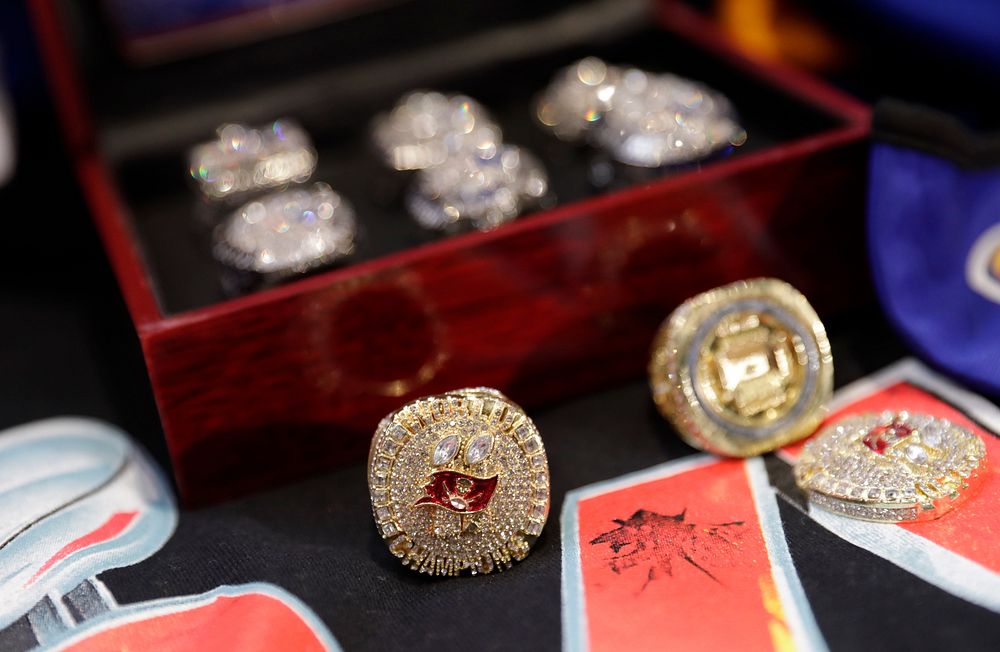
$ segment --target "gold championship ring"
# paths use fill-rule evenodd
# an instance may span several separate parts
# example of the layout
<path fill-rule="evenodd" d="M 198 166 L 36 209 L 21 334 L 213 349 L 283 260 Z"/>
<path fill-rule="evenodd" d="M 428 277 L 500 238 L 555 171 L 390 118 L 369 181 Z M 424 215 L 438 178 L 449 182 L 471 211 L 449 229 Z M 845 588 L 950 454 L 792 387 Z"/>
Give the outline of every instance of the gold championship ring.
<path fill-rule="evenodd" d="M 794 468 L 797 485 L 807 494 L 812 505 L 853 518 L 883 522 L 904 522 L 936 519 L 958 506 L 980 482 L 985 467 L 986 451 L 983 441 L 969 429 L 928 415 L 886 411 L 880 414 L 852 415 L 825 429 L 806 444 Z"/>
<path fill-rule="evenodd" d="M 542 531 L 550 506 L 548 463 L 538 430 L 522 409 L 496 390 L 477 387 L 414 400 L 382 420 L 374 436 L 370 450 L 368 476 L 373 513 L 380 532 L 391 552 L 410 568 L 433 575 L 456 575 L 464 571 L 477 574 L 510 567 L 513 561 L 523 559 Z"/>
<path fill-rule="evenodd" d="M 787 283 L 774 279 L 763 278 L 737 282 L 698 295 L 681 304 L 662 325 L 653 343 L 649 372 L 652 396 L 659 409 L 688 444 L 718 454 L 744 457 L 766 452 L 809 435 L 825 416 L 823 406 L 832 393 L 832 357 L 824 326 L 804 296 Z"/>

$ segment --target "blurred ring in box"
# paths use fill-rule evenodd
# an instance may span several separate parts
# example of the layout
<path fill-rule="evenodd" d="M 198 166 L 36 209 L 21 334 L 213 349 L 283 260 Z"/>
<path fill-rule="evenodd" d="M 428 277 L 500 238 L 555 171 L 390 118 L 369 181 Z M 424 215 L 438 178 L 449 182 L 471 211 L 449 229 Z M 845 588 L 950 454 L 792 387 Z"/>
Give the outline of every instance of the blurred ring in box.
<path fill-rule="evenodd" d="M 402 97 L 389 112 L 377 115 L 372 125 L 372 141 L 387 165 L 396 170 L 419 170 L 442 164 L 450 157 L 470 153 L 494 151 L 502 140 L 502 131 L 479 102 L 465 95 L 447 95 L 432 91 L 414 91 Z"/>
<path fill-rule="evenodd" d="M 737 123 L 731 104 L 725 96 L 700 83 L 669 73 L 653 74 L 638 68 L 609 65 L 597 57 L 588 56 L 559 71 L 536 102 L 536 117 L 540 123 L 561 139 L 571 141 L 585 140 L 606 151 L 617 161 L 633 166 L 652 168 L 689 163 L 703 159 L 725 148 L 742 145 L 747 139 L 746 131 Z"/>
<path fill-rule="evenodd" d="M 545 198 L 548 191 L 548 177 L 540 162 L 528 152 L 516 146 L 502 144 L 489 150 L 450 157 L 441 164 L 419 171 L 406 199 L 407 206 L 414 219 L 423 227 L 434 230 L 447 230 L 467 224 L 481 231 L 491 230 L 514 219 L 528 209 L 538 206 Z"/>
<path fill-rule="evenodd" d="M 514 219 L 527 210 L 541 205 L 549 190 L 548 177 L 542 164 L 525 149 L 502 143 L 502 130 L 482 104 L 463 94 L 446 95 L 433 91 L 415 91 L 402 96 L 389 112 L 380 114 L 373 120 L 372 141 L 386 165 L 397 171 L 417 171 L 404 199 L 408 212 L 420 226 L 432 231 L 456 231 L 468 226 L 481 231 L 491 230 Z"/>
<path fill-rule="evenodd" d="M 293 182 L 305 182 L 310 178 L 317 164 L 317 154 L 308 133 L 296 123 L 287 119 L 279 119 L 268 125 L 257 128 L 237 123 L 228 123 L 217 127 L 217 139 L 195 146 L 190 153 L 190 175 L 203 195 L 210 200 L 219 200 L 278 187 Z"/>
<path fill-rule="evenodd" d="M 220 263 L 234 270 L 276 280 L 303 273 L 348 257 L 354 251 L 357 226 L 354 210 L 348 202 L 326 184 L 318 182 L 309 187 L 296 187 L 269 194 L 249 202 L 235 211 L 215 230 L 213 254 Z"/>

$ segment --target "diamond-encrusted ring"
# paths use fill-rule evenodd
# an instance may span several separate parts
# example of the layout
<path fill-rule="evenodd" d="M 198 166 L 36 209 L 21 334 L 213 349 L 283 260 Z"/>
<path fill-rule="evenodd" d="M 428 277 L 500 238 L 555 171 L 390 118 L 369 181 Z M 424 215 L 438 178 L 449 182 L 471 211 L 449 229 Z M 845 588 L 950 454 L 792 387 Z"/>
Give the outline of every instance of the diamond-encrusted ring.
<path fill-rule="evenodd" d="M 766 452 L 811 434 L 825 415 L 824 405 L 832 393 L 832 354 L 823 324 L 804 296 L 790 285 L 776 279 L 762 278 L 733 283 L 695 296 L 678 307 L 662 325 L 654 341 L 648 370 L 653 398 L 660 411 L 690 445 L 719 454 L 743 457 Z"/>
<path fill-rule="evenodd" d="M 812 505 L 842 515 L 863 520 L 893 523 L 936 519 L 953 509 L 966 499 L 983 478 L 986 461 L 986 448 L 979 436 L 967 428 L 943 419 L 917 413 L 886 411 L 880 414 L 868 413 L 849 416 L 826 428 L 807 443 L 795 465 L 794 472 L 797 484 L 807 494 Z"/>
<path fill-rule="evenodd" d="M 288 183 L 307 181 L 315 170 L 317 159 L 310 137 L 301 126 L 287 119 L 280 119 L 264 127 L 256 128 L 236 123 L 224 124 L 217 129 L 217 139 L 192 148 L 189 156 L 190 174 L 203 194 L 209 199 L 218 200 L 256 191 L 275 188 Z"/>
<path fill-rule="evenodd" d="M 348 203 L 326 183 L 315 183 L 308 187 L 297 187 L 269 194 L 247 203 L 235 211 L 216 229 L 213 253 L 217 260 L 232 269 L 276 278 L 305 272 L 336 261 L 351 254 L 354 250 L 357 227 L 354 211 Z"/>
<path fill-rule="evenodd" d="M 481 574 L 510 567 L 513 561 L 524 559 L 543 529 L 550 507 L 548 462 L 538 430 L 523 410 L 495 389 L 475 388 L 458 390 L 413 401 L 383 419 L 373 438 L 369 455 L 368 480 L 374 517 L 379 531 L 392 553 L 412 569 L 433 575 Z"/>
<path fill-rule="evenodd" d="M 418 170 L 441 164 L 449 157 L 458 154 L 495 151 L 502 139 L 502 132 L 479 103 L 465 95 L 447 95 L 432 91 L 416 91 L 403 96 L 391 111 L 376 116 L 372 129 L 372 140 L 387 164 L 397 170 Z"/>
<path fill-rule="evenodd" d="M 587 136 L 611 109 L 621 74 L 621 68 L 610 66 L 597 57 L 587 57 L 559 71 L 541 94 L 536 105 L 536 116 L 539 122 L 561 139 L 575 141 Z"/>
<path fill-rule="evenodd" d="M 512 220 L 526 210 L 540 203 L 548 191 L 548 179 L 544 169 L 534 156 L 519 147 L 502 144 L 491 150 L 452 156 L 439 165 L 420 170 L 406 197 L 406 204 L 413 218 L 423 227 L 434 230 L 446 230 L 468 224 L 481 231 L 491 230 Z"/>
<path fill-rule="evenodd" d="M 594 57 L 587 57 L 560 71 L 541 96 L 536 108 L 536 118 L 562 140 L 579 140 L 585 137 L 593 144 L 607 151 L 614 159 L 631 166 L 651 168 L 689 163 L 703 159 L 723 149 L 741 145 L 746 139 L 746 132 L 737 122 L 730 103 L 723 95 L 700 83 L 673 74 L 648 72 L 637 68 L 612 66 Z"/>

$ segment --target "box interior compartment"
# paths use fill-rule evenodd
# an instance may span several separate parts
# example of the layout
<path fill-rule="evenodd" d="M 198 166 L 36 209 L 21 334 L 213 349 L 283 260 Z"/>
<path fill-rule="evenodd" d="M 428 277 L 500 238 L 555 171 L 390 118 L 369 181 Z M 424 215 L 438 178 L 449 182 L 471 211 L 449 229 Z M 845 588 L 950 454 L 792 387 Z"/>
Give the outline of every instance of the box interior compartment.
<path fill-rule="evenodd" d="M 207 208 L 187 176 L 187 148 L 214 136 L 214 126 L 225 121 L 242 121 L 257 125 L 285 115 L 301 122 L 313 137 L 320 158 L 312 181 L 327 182 L 354 206 L 362 231 L 357 252 L 349 264 L 398 252 L 451 236 L 431 233 L 413 223 L 401 201 L 412 174 L 386 169 L 369 143 L 370 120 L 377 112 L 390 108 L 401 93 L 422 88 L 464 93 L 484 103 L 504 131 L 504 141 L 530 149 L 546 167 L 557 206 L 688 170 L 692 166 L 652 171 L 611 164 L 612 181 L 595 185 L 593 170 L 608 170 L 609 159 L 593 148 L 559 141 L 533 119 L 533 101 L 558 69 L 590 54 L 612 63 L 677 74 L 705 83 L 729 96 L 748 135 L 747 143 L 727 156 L 740 157 L 839 126 L 841 119 L 755 78 L 715 53 L 709 52 L 658 26 L 648 2 L 601 0 L 571 7 L 547 5 L 543 10 L 525 2 L 463 6 L 461 19 L 455 19 L 456 5 L 443 2 L 404 2 L 301 33 L 196 58 L 144 68 L 133 67 L 108 47 L 103 25 L 66 3 L 73 40 L 85 53 L 82 68 L 100 144 L 118 182 L 161 309 L 168 316 L 226 301 L 218 264 L 211 257 L 211 226 L 235 207 Z M 357 39 L 371 20 L 378 24 L 379 42 Z"/>

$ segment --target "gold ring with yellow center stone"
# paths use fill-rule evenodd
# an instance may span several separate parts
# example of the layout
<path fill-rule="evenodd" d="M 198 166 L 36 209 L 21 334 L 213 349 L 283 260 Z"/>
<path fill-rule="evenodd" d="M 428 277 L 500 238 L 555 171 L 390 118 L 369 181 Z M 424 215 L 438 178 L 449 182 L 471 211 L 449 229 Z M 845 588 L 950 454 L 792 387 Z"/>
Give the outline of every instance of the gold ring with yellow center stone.
<path fill-rule="evenodd" d="M 811 434 L 826 415 L 824 406 L 832 392 L 833 361 L 824 326 L 804 296 L 792 286 L 778 279 L 762 278 L 737 282 L 702 293 L 686 301 L 667 318 L 655 337 L 648 370 L 653 398 L 658 408 L 688 444 L 721 455 L 744 457 L 767 452 Z"/>
<path fill-rule="evenodd" d="M 374 434 L 369 456 L 368 479 L 375 522 L 390 551 L 412 569 L 433 575 L 481 574 L 510 567 L 513 561 L 524 559 L 542 531 L 550 508 L 550 485 L 547 458 L 538 430 L 523 410 L 496 389 L 473 388 L 417 399 L 384 418 Z"/>
<path fill-rule="evenodd" d="M 936 519 L 958 506 L 979 484 L 984 474 L 986 451 L 983 441 L 969 429 L 926 414 L 886 411 L 880 414 L 869 413 L 852 415 L 826 428 L 806 444 L 793 469 L 797 484 L 808 496 L 810 503 L 825 510 L 861 520 L 893 523 Z"/>

